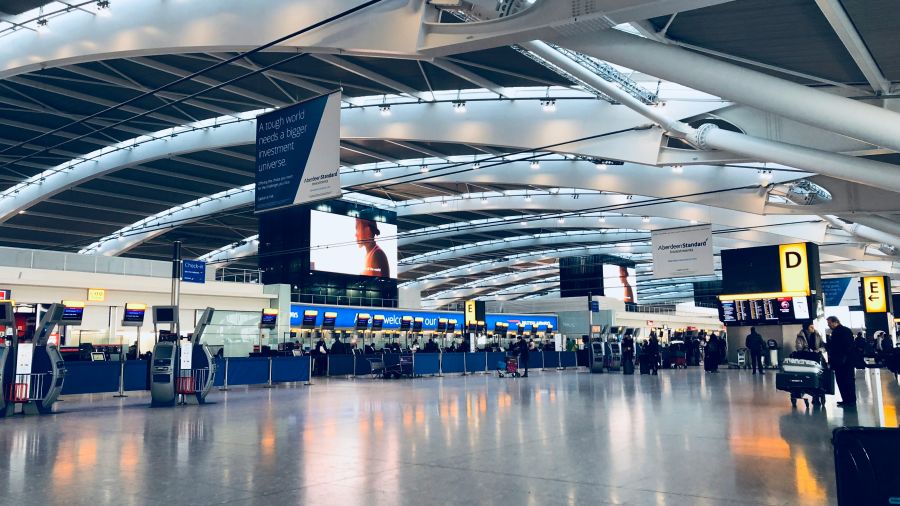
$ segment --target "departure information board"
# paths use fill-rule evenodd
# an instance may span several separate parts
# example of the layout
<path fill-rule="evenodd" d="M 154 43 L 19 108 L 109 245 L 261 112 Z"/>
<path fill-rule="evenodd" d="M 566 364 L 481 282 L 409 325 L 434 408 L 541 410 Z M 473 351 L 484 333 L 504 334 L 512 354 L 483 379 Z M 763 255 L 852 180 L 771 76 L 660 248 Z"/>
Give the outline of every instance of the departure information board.
<path fill-rule="evenodd" d="M 726 325 L 769 325 L 802 323 L 810 317 L 807 297 L 782 297 L 778 298 L 767 298 L 720 301 L 720 315 L 722 322 Z"/>

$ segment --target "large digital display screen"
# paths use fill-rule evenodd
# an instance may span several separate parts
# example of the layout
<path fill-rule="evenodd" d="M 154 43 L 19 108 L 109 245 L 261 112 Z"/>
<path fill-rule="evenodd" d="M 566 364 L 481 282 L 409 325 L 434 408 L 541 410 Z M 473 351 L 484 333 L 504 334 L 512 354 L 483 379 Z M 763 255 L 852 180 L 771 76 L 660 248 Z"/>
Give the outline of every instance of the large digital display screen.
<path fill-rule="evenodd" d="M 308 310 L 304 311 L 301 324 L 303 328 L 315 328 L 318 314 L 318 311 L 314 310 Z M 292 314 L 292 325 L 294 318 Z"/>
<path fill-rule="evenodd" d="M 605 296 L 631 303 L 637 303 L 636 273 L 633 267 L 603 264 L 604 292 Z"/>
<path fill-rule="evenodd" d="M 800 323 L 806 322 L 810 318 L 809 303 L 807 297 L 780 297 L 776 298 L 769 298 L 720 301 L 720 313 L 721 321 L 726 325 L 778 325 Z"/>
<path fill-rule="evenodd" d="M 322 328 L 329 329 L 334 329 L 336 324 L 337 316 L 337 312 L 325 312 L 323 316 Z"/>
<path fill-rule="evenodd" d="M 398 249 L 396 225 L 368 219 L 312 210 L 310 220 L 310 270 L 376 277 L 397 278 Z"/>

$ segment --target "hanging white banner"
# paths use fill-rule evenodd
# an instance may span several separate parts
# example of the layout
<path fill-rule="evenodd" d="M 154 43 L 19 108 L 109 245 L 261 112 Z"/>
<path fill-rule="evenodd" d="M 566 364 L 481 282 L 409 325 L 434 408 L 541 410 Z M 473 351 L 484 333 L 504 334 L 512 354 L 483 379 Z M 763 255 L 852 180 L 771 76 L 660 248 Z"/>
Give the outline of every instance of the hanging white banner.
<path fill-rule="evenodd" d="M 658 279 L 689 276 L 710 275 L 714 274 L 714 268 L 711 225 L 700 225 L 696 226 L 652 231 L 651 238 L 653 266 L 653 278 Z"/>

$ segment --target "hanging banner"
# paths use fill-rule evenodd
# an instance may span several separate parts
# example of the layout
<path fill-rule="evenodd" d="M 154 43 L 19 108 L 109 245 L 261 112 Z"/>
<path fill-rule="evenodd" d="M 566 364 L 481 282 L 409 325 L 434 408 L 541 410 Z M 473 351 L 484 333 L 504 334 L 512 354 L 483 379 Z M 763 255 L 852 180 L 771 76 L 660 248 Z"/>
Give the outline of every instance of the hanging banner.
<path fill-rule="evenodd" d="M 822 290 L 826 306 L 841 306 L 852 307 L 861 305 L 860 294 L 860 278 L 854 277 L 846 277 L 844 278 L 831 278 L 822 280 Z"/>
<path fill-rule="evenodd" d="M 341 94 L 336 92 L 280 109 L 257 117 L 255 212 L 261 212 L 290 206 L 341 197 L 340 172 L 340 114 Z"/>
<path fill-rule="evenodd" d="M 672 229 L 656 230 L 651 233 L 651 237 L 653 264 L 653 278 L 660 279 L 689 276 L 708 275 L 714 274 L 714 269 L 711 225 L 701 225 Z"/>

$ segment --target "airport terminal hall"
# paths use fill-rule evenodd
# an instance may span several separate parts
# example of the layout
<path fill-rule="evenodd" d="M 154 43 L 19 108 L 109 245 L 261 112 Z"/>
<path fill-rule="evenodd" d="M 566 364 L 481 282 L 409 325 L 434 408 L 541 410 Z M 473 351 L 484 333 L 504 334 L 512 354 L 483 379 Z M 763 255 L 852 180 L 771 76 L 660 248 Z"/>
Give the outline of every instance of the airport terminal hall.
<path fill-rule="evenodd" d="M 0 506 L 412 505 L 900 506 L 900 237 L 900 0 L 0 0 Z"/>

